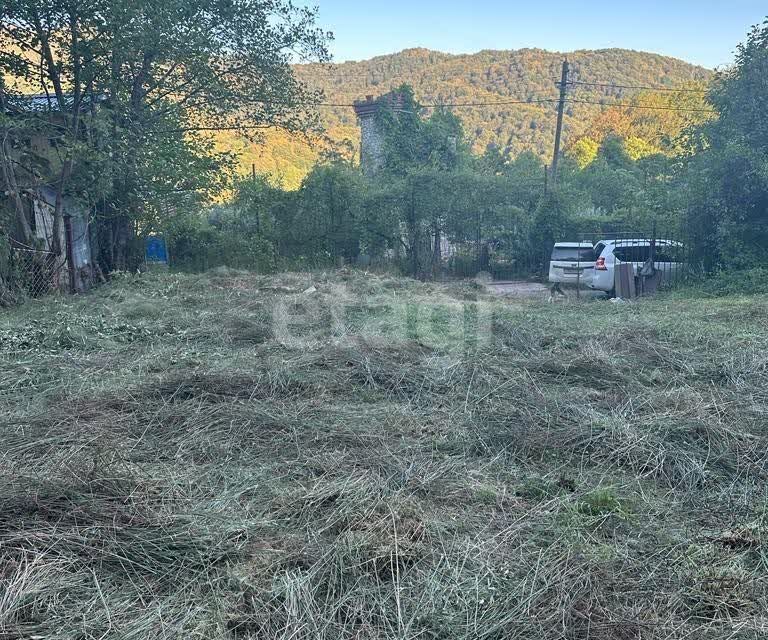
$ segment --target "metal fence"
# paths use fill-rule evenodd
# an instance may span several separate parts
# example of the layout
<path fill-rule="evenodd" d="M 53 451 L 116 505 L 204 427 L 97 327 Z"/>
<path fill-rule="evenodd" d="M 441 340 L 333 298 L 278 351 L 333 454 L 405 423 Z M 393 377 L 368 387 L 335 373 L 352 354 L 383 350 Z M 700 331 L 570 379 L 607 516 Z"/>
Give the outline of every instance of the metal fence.
<path fill-rule="evenodd" d="M 419 245 L 379 246 L 374 249 L 363 244 L 337 252 L 326 250 L 303 255 L 300 247 L 282 252 L 280 246 L 274 247 L 269 264 L 257 252 L 227 251 L 226 247 L 216 246 L 192 253 L 184 262 L 171 260 L 171 268 L 183 270 L 203 271 L 220 266 L 259 272 L 273 271 L 330 269 L 348 265 L 371 270 L 392 271 L 426 280 L 450 280 L 474 278 L 481 274 L 496 282 L 533 282 L 575 290 L 577 296 L 589 291 L 615 293 L 613 284 L 617 265 L 623 263 L 632 265 L 636 294 L 644 294 L 681 285 L 703 269 L 701 256 L 697 254 L 696 244 L 676 227 L 661 228 L 658 224 L 617 231 L 566 231 L 557 236 L 539 237 L 535 234 L 505 232 L 469 240 L 457 241 L 443 234 L 422 233 Z M 585 248 L 571 256 L 560 256 L 559 264 L 553 263 L 555 244 L 581 245 Z M 606 264 L 597 265 L 601 257 Z"/>
<path fill-rule="evenodd" d="M 38 298 L 52 293 L 68 291 L 69 285 L 66 258 L 61 257 L 49 251 L 33 248 L 11 240 L 6 251 L 5 259 L 0 266 L 0 303 L 7 304 L 16 303 L 28 298 Z"/>
<path fill-rule="evenodd" d="M 577 292 L 589 289 L 596 275 L 601 287 L 606 286 L 606 277 L 612 277 L 616 266 L 621 263 L 631 263 L 640 286 L 647 285 L 646 290 L 679 286 L 703 271 L 703 259 L 697 255 L 696 243 L 676 228 L 660 230 L 654 224 L 645 228 L 617 231 L 566 232 L 559 236 L 536 241 L 528 239 L 499 237 L 470 243 L 444 243 L 442 255 L 426 270 L 438 279 L 458 279 L 475 277 L 481 273 L 498 282 L 520 281 L 558 284 L 574 288 Z M 556 261 L 555 245 L 579 246 L 584 248 Z M 434 249 L 434 244 L 422 253 L 429 255 Z"/>
<path fill-rule="evenodd" d="M 681 285 L 703 272 L 705 262 L 696 249 L 699 245 L 675 227 L 662 230 L 655 224 L 645 228 L 617 231 L 562 232 L 558 237 L 540 238 L 526 234 L 497 233 L 490 237 L 479 237 L 473 241 L 456 242 L 441 234 L 423 234 L 420 246 L 380 247 L 377 252 L 366 252 L 364 244 L 344 255 L 320 252 L 310 257 L 280 255 L 278 248 L 265 245 L 248 247 L 249 251 L 227 252 L 221 244 L 204 251 L 191 251 L 187 263 L 171 264 L 172 269 L 202 271 L 221 266 L 257 272 L 326 269 L 349 265 L 377 271 L 393 271 L 427 280 L 450 280 L 474 278 L 481 275 L 492 281 L 506 283 L 536 283 L 548 286 L 567 295 L 570 288 L 577 297 L 595 292 L 624 297 L 649 294 Z M 4 304 L 70 290 L 72 286 L 67 260 L 48 251 L 11 241 L 4 254 L 0 251 L 0 303 Z M 89 265 L 85 262 L 80 274 L 84 282 L 93 275 Z"/>
<path fill-rule="evenodd" d="M 676 229 L 659 230 L 654 224 L 650 229 L 641 229 L 632 231 L 579 233 L 576 238 L 568 239 L 553 247 L 547 278 L 554 290 L 567 295 L 568 288 L 574 290 L 577 297 L 588 292 L 601 292 L 609 296 L 630 297 L 649 295 L 684 285 L 703 273 L 703 261 L 696 250 L 697 244 L 690 237 Z"/>

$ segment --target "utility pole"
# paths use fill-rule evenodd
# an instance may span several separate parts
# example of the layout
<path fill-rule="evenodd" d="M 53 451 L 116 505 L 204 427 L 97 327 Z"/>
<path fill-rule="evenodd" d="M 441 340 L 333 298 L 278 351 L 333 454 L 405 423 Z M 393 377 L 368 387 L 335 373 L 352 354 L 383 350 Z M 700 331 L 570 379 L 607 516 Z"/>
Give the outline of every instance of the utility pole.
<path fill-rule="evenodd" d="M 558 112 L 555 139 L 554 151 L 552 163 L 551 180 L 553 187 L 556 186 L 558 165 L 560 150 L 565 103 L 567 94 L 567 88 L 569 68 L 569 64 L 566 58 L 562 64 L 562 72 L 560 86 L 560 94 L 558 106 Z"/>

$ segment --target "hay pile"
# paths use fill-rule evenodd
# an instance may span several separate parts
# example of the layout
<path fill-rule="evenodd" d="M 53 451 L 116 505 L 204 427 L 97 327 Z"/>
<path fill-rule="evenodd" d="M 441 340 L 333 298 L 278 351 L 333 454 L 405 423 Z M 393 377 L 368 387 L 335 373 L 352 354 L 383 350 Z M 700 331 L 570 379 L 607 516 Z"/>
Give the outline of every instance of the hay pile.
<path fill-rule="evenodd" d="M 34 303 L 0 317 L 0 638 L 292 638 L 489 638 L 551 639 L 756 638 L 768 635 L 768 551 L 766 483 L 768 472 L 768 332 L 761 298 L 724 298 L 714 302 L 668 298 L 620 307 L 597 302 L 551 305 L 496 300 L 470 284 L 440 286 L 353 272 L 256 276 L 224 269 L 204 276 L 160 275 L 129 277 L 89 296 Z"/>

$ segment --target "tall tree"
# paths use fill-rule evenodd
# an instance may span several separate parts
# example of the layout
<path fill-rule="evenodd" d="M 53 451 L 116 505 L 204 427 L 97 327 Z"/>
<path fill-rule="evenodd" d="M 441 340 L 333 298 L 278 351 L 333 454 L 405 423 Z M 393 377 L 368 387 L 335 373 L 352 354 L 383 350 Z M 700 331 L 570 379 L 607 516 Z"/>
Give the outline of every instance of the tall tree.
<path fill-rule="evenodd" d="M 252 135 L 269 126 L 301 131 L 314 125 L 307 108 L 319 97 L 294 79 L 289 63 L 295 59 L 326 60 L 328 35 L 315 27 L 315 10 L 297 7 L 287 0 L 48 0 L 32 3 L 25 0 L 9 0 L 3 3 L 0 26 L 0 46 L 16 53 L 4 59 L 3 72 L 20 84 L 51 95 L 65 120 L 65 152 L 56 186 L 61 199 L 78 169 L 92 178 L 90 197 L 100 203 L 100 213 L 108 234 L 108 260 L 112 267 L 125 266 L 130 236 L 162 213 L 184 204 L 184 198 L 197 193 L 225 159 L 214 154 L 208 133 L 228 128 Z M 99 167 L 88 166 L 89 152 Z M 61 208 L 57 200 L 57 220 Z"/>
<path fill-rule="evenodd" d="M 696 155 L 691 159 L 690 170 L 687 175 L 691 200 L 688 225 L 696 231 L 709 267 L 716 264 L 749 266 L 768 261 L 768 123 L 765 106 L 768 101 L 768 26 L 768 20 L 763 25 L 754 27 L 746 41 L 738 47 L 735 64 L 715 78 L 709 98 L 719 113 L 719 118 L 699 128 L 697 135 Z"/>

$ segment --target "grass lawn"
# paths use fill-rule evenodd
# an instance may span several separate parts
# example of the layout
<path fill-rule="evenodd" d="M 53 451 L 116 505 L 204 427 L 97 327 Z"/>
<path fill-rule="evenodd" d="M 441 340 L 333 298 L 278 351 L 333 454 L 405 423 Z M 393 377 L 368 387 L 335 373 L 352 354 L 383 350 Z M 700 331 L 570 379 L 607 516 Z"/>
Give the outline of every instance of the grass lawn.
<path fill-rule="evenodd" d="M 125 278 L 85 296 L 36 301 L 0 314 L 0 639 L 202 638 L 361 639 L 741 639 L 768 637 L 768 296 L 700 299 L 679 294 L 628 304 L 589 301 L 555 304 L 497 299 L 469 284 L 429 285 L 403 279 L 350 272 L 256 276 L 221 269 L 202 276 L 148 274 Z"/>

